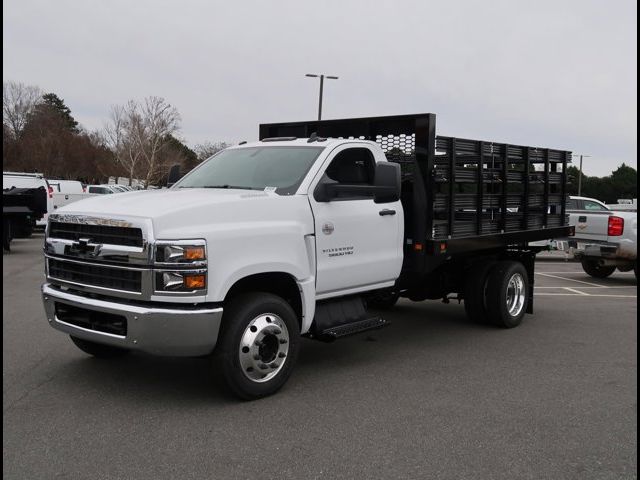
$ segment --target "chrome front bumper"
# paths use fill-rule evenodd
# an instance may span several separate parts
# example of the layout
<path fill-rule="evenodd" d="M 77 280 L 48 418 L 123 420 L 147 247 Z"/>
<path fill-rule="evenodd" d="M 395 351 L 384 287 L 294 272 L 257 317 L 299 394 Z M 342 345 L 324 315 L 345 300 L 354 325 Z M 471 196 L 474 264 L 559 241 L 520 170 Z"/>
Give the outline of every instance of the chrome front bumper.
<path fill-rule="evenodd" d="M 222 307 L 201 309 L 146 307 L 124 303 L 100 300 L 66 292 L 47 283 L 42 286 L 43 303 L 48 321 L 53 328 L 74 336 L 91 341 L 159 355 L 176 356 L 196 356 L 210 354 L 215 347 L 220 327 L 223 311 Z M 55 303 L 61 303 L 88 310 L 123 316 L 127 321 L 127 335 L 118 335 L 93 330 L 62 321 L 56 315 Z"/>

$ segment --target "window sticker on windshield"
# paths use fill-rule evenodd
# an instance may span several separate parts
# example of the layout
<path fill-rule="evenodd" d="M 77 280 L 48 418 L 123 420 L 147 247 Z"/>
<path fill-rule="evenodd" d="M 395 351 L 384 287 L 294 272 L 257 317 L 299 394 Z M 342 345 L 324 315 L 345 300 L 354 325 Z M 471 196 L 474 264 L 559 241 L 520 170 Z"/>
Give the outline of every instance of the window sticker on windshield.
<path fill-rule="evenodd" d="M 278 187 L 267 186 L 264 188 L 264 192 L 268 192 L 266 193 L 272 192 L 276 192 L 277 188 Z"/>

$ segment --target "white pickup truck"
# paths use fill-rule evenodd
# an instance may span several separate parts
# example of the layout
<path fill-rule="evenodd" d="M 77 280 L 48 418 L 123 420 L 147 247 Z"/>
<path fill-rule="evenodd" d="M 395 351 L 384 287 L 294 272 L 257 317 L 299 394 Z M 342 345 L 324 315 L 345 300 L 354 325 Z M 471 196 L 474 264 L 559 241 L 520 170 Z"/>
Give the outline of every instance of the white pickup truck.
<path fill-rule="evenodd" d="M 617 269 L 623 272 L 634 270 L 637 279 L 637 212 L 633 211 L 613 210 L 603 203 L 595 199 L 577 196 L 571 196 L 567 202 L 567 211 L 570 216 L 570 224 L 575 226 L 575 237 L 571 240 L 576 249 L 573 255 L 581 261 L 584 271 L 595 278 L 607 278 Z"/>
<path fill-rule="evenodd" d="M 527 242 L 571 235 L 565 214 L 566 168 L 571 152 L 435 136 L 435 114 L 261 125 L 259 142 L 245 143 L 221 151 L 167 189 L 96 197 L 65 206 L 50 216 L 45 242 L 47 283 L 41 288 L 48 324 L 69 335 L 78 348 L 94 356 L 107 357 L 137 350 L 160 355 L 194 356 L 212 354 L 230 389 L 243 399 L 258 398 L 275 392 L 286 382 L 295 364 L 301 336 L 326 341 L 387 325 L 378 310 L 368 311 L 368 306 L 392 306 L 400 296 L 414 300 L 462 298 L 471 319 L 508 328 L 519 325 L 525 313 L 533 313 L 534 249 Z"/>

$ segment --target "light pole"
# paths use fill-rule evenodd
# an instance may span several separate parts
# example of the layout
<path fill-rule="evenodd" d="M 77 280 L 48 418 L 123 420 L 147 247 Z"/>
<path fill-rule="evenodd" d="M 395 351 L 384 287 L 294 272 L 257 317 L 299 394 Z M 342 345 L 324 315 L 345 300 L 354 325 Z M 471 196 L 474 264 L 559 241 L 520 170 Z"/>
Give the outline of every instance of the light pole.
<path fill-rule="evenodd" d="M 334 76 L 330 76 L 322 74 L 307 74 L 304 76 L 315 78 L 319 77 L 320 79 L 319 99 L 318 116 L 318 121 L 322 120 L 321 119 L 322 109 L 323 93 L 323 89 L 324 79 L 334 79 L 336 80 L 340 77 Z"/>
<path fill-rule="evenodd" d="M 590 155 L 588 155 L 580 154 L 580 163 L 579 170 L 578 189 L 578 196 L 581 196 L 582 174 L 582 171 L 583 157 L 590 157 Z"/>

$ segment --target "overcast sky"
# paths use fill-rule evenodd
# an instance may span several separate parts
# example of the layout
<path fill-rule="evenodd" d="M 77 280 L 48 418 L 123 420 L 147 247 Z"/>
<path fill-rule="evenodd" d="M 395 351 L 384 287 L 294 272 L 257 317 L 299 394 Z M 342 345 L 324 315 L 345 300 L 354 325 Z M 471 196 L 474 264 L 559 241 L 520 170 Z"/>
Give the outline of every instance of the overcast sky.
<path fill-rule="evenodd" d="M 583 169 L 589 175 L 605 175 L 622 162 L 637 166 L 637 8 L 635 0 L 421 1 L 178 1 L 7 0 L 3 2 L 3 79 L 33 84 L 62 96 L 77 120 L 88 129 L 102 128 L 111 105 L 156 94 L 177 107 L 182 116 L 181 136 L 190 147 L 200 142 L 256 140 L 260 122 L 307 120 L 317 116 L 318 79 L 305 78 L 304 73 L 324 73 L 341 77 L 326 83 L 322 118 L 333 118 L 435 112 L 439 134 L 566 149 L 590 155 Z"/>

